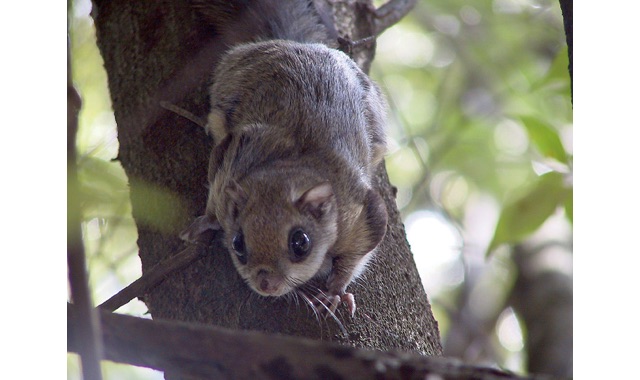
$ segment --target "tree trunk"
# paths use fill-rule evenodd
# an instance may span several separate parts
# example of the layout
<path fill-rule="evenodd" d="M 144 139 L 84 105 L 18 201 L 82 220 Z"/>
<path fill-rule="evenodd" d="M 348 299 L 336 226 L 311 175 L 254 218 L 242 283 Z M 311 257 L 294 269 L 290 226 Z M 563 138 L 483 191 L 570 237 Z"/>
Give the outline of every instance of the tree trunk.
<path fill-rule="evenodd" d="M 119 0 L 94 0 L 93 16 L 95 21 L 99 48 L 104 59 L 118 130 L 120 149 L 118 157 L 130 181 L 132 207 L 139 234 L 138 245 L 144 273 L 164 258 L 174 255 L 186 247 L 177 234 L 197 216 L 203 214 L 207 192 L 205 187 L 209 153 L 213 143 L 200 127 L 160 108 L 159 101 L 166 100 L 205 119 L 208 109 L 207 88 L 216 63 L 225 48 L 211 27 L 203 24 L 187 0 L 173 1 L 134 2 Z M 218 236 L 209 254 L 182 270 L 173 273 L 143 298 L 153 318 L 192 321 L 239 329 L 247 329 L 301 336 L 384 350 L 395 349 L 411 350 L 428 355 L 442 355 L 438 328 L 414 263 L 385 170 L 380 167 L 375 183 L 386 202 L 389 214 L 388 231 L 376 257 L 361 279 L 348 288 L 355 296 L 359 308 L 352 319 L 343 308 L 336 313 L 345 331 L 332 319 L 317 319 L 308 307 L 283 298 L 269 299 L 258 297 L 241 280 Z M 340 36 L 353 40 L 370 36 L 374 30 L 372 8 L 359 2 L 327 2 L 323 7 L 342 7 L 336 28 Z M 361 67 L 368 67 L 373 56 L 373 47 L 363 44 L 353 53 Z"/>
<path fill-rule="evenodd" d="M 510 302 L 525 324 L 527 333 L 526 345 L 528 373 L 545 374 L 561 377 L 570 377 L 573 373 L 573 285 L 571 276 L 559 270 L 546 268 L 542 263 L 545 254 L 552 255 L 554 250 L 562 252 L 567 255 L 571 255 L 572 246 L 570 241 L 563 241 L 562 236 L 555 236 L 544 239 L 531 239 L 514 247 L 513 259 L 518 272 L 510 298 Z M 556 253 L 556 258 L 561 253 Z"/>
<path fill-rule="evenodd" d="M 572 0 L 559 0 L 559 1 L 563 16 L 563 21 L 568 49 L 569 66 L 568 69 L 570 75 L 571 83 L 571 87 L 572 101 L 573 99 L 573 49 L 572 45 L 573 39 L 573 15 Z"/>

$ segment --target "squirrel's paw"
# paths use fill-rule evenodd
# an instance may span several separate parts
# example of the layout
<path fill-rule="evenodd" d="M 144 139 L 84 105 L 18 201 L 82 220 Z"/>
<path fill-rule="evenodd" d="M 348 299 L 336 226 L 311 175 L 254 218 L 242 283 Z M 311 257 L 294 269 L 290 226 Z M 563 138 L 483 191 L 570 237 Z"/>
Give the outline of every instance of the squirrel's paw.
<path fill-rule="evenodd" d="M 346 304 L 350 314 L 352 318 L 355 313 L 356 308 L 355 299 L 352 293 L 345 293 L 341 295 L 335 294 L 328 294 L 324 292 L 320 292 L 315 296 L 313 301 L 313 305 L 318 313 L 322 314 L 327 312 L 334 313 L 339 305 L 342 303 Z"/>

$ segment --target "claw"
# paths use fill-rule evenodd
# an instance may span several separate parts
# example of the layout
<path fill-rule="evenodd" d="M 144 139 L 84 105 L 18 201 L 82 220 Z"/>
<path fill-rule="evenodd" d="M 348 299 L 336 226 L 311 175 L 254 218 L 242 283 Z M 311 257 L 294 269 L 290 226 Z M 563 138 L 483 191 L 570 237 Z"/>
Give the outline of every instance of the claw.
<path fill-rule="evenodd" d="M 352 318 L 354 317 L 356 309 L 356 306 L 354 297 L 352 293 L 345 293 L 341 298 L 342 302 L 347 304 L 348 309 Z"/>
<path fill-rule="evenodd" d="M 321 314 L 330 313 L 334 313 L 337 307 L 340 302 L 340 297 L 336 295 L 335 296 L 331 296 L 323 292 L 319 292 L 314 298 L 312 303 L 317 312 Z"/>
<path fill-rule="evenodd" d="M 339 305 L 344 302 L 347 305 L 349 312 L 352 318 L 354 315 L 356 310 L 356 306 L 354 297 L 352 293 L 345 293 L 341 295 L 330 295 L 322 292 L 315 296 L 313 304 L 316 309 L 319 313 L 329 312 L 334 313 Z"/>

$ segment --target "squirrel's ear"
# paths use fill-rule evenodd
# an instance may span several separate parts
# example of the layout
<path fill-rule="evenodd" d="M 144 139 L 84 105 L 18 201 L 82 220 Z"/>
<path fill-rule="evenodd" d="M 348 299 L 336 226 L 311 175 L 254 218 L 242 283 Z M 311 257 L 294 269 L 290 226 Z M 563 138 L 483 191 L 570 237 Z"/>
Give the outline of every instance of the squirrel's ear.
<path fill-rule="evenodd" d="M 247 203 L 248 199 L 248 195 L 244 189 L 236 181 L 232 179 L 225 189 L 225 192 L 229 200 L 227 203 L 228 211 L 228 216 L 229 214 L 234 221 L 238 216 L 241 208 Z"/>
<path fill-rule="evenodd" d="M 207 231 L 214 231 L 222 229 L 220 225 L 214 216 L 210 215 L 204 215 L 199 217 L 194 220 L 191 225 L 184 230 L 179 235 L 181 239 L 191 243 L 206 240 L 206 235 L 205 237 Z"/>
<path fill-rule="evenodd" d="M 227 194 L 232 202 L 239 204 L 244 204 L 248 200 L 248 196 L 245 190 L 236 181 L 232 179 L 229 183 L 225 189 L 226 194 Z"/>
<path fill-rule="evenodd" d="M 334 195 L 332 185 L 328 182 L 322 182 L 305 191 L 295 202 L 295 206 L 302 212 L 308 212 L 316 218 L 319 218 L 326 214 L 330 209 L 332 200 Z"/>

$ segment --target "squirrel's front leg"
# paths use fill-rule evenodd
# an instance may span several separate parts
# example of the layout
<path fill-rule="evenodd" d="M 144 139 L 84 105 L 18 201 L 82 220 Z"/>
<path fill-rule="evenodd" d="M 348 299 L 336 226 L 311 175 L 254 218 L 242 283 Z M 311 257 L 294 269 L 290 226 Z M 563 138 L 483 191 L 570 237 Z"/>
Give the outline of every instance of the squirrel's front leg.
<path fill-rule="evenodd" d="M 378 193 L 372 189 L 368 189 L 361 209 L 353 224 L 347 230 L 342 233 L 333 249 L 333 266 L 327 281 L 327 293 L 325 297 L 329 302 L 329 307 L 333 312 L 340 303 L 346 303 L 352 316 L 354 315 L 356 308 L 355 300 L 353 294 L 346 292 L 347 286 L 362 273 L 386 233 L 388 216 L 384 202 Z"/>
<path fill-rule="evenodd" d="M 332 270 L 327 280 L 327 295 L 332 302 L 330 307 L 333 311 L 341 302 L 347 305 L 349 312 L 352 317 L 355 313 L 356 309 L 355 299 L 352 293 L 346 291 L 347 286 L 361 273 L 369 260 L 373 256 L 373 252 L 369 252 L 363 256 L 350 255 L 346 256 L 341 255 L 334 258 Z"/>

